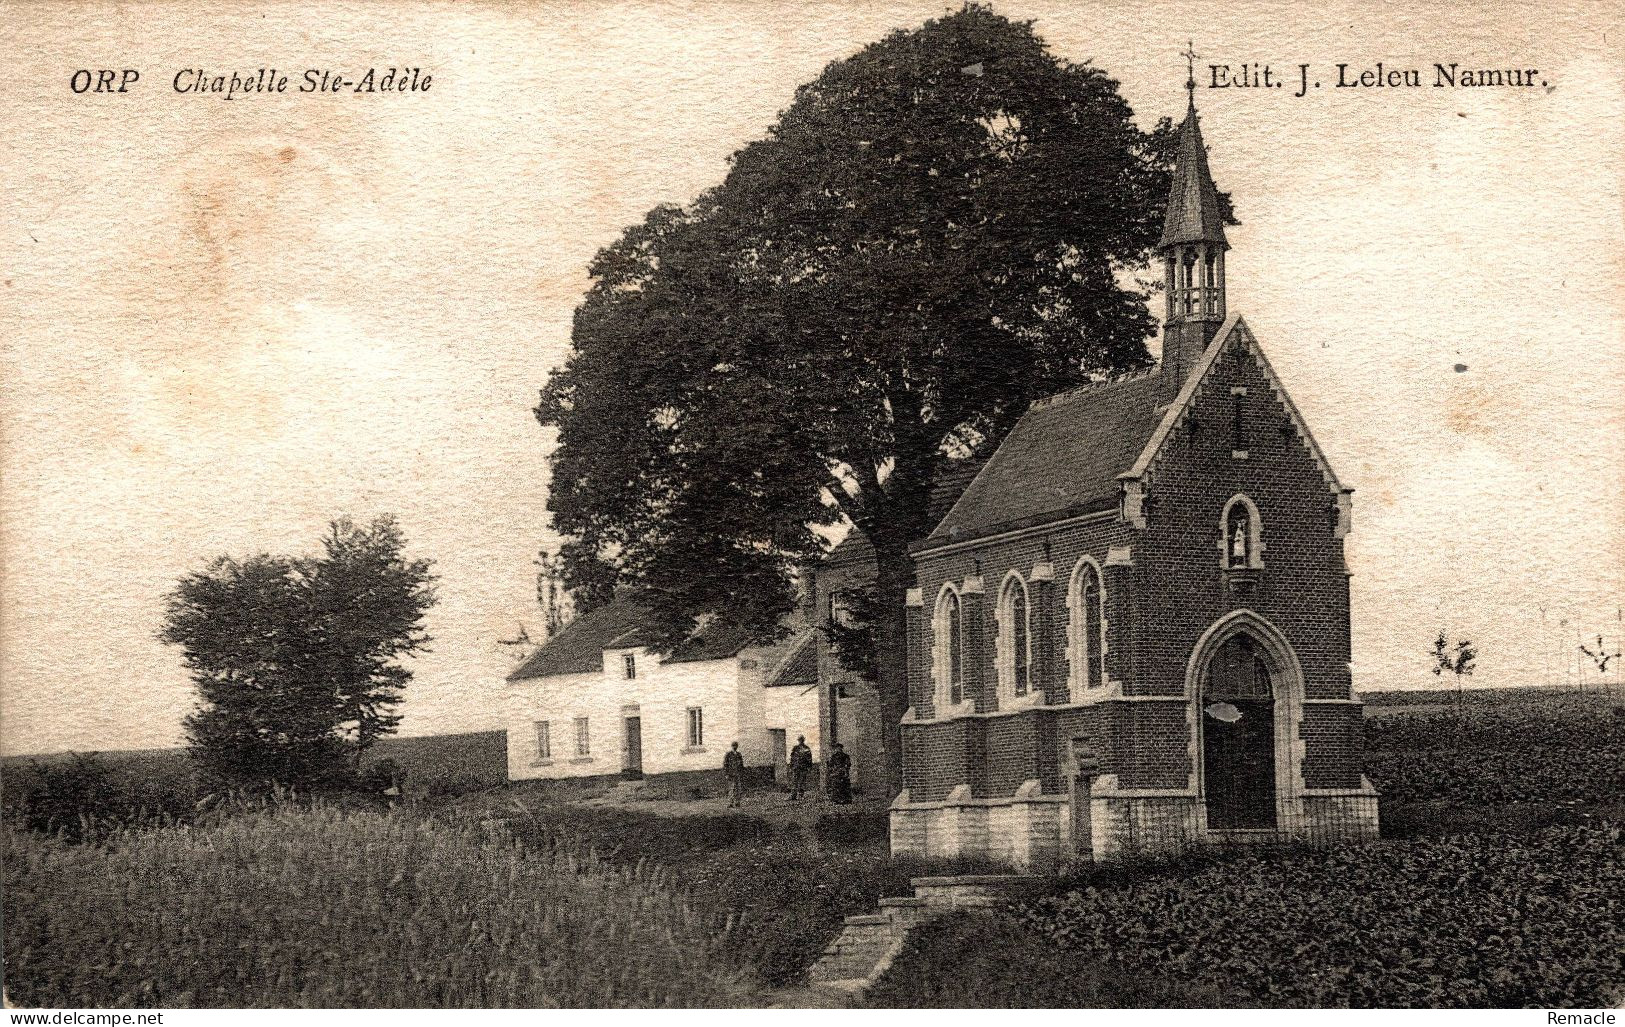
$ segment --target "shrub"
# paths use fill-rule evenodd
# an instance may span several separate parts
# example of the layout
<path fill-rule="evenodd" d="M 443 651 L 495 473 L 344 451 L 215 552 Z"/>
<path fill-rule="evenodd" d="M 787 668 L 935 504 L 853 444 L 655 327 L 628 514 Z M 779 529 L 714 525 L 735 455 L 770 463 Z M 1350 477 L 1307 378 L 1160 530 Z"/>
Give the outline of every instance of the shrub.
<path fill-rule="evenodd" d="M 94 754 L 69 753 L 62 756 L 44 757 L 9 766 L 6 771 L 5 814 L 9 822 L 27 829 L 60 836 L 71 842 L 94 840 L 120 828 L 170 822 L 189 816 L 198 797 L 196 782 L 186 772 L 153 773 L 139 754 L 124 754 L 113 760 Z M 175 767 L 159 766 L 159 771 L 174 771 Z"/>
<path fill-rule="evenodd" d="M 763 844 L 779 836 L 782 828 L 756 817 L 730 814 L 699 817 L 670 817 L 611 808 L 548 802 L 503 820 L 509 830 L 526 843 L 546 848 L 562 845 L 571 849 L 589 849 L 601 858 L 621 865 L 651 860 L 675 868 L 703 853 L 742 845 Z"/>
<path fill-rule="evenodd" d="M 806 837 L 786 839 L 770 845 L 744 847 L 711 853 L 682 867 L 681 874 L 696 899 L 726 915 L 731 942 L 768 985 L 791 986 L 803 981 L 808 971 L 839 932 L 847 915 L 874 912 L 880 897 L 912 894 L 911 878 L 936 874 L 989 872 L 1000 868 L 978 861 L 891 859 L 883 846 L 858 849 L 824 849 Z"/>
<path fill-rule="evenodd" d="M 8 995 L 16 1004 L 61 1006 L 288 1006 L 353 1007 L 716 1006 L 747 1002 L 749 983 L 664 871 L 649 866 L 613 867 L 558 846 L 541 859 L 525 853 L 499 828 L 455 827 L 394 815 L 280 808 L 237 816 L 216 827 L 119 833 L 101 847 L 74 846 L 7 827 L 3 835 L 5 884 L 4 934 Z"/>

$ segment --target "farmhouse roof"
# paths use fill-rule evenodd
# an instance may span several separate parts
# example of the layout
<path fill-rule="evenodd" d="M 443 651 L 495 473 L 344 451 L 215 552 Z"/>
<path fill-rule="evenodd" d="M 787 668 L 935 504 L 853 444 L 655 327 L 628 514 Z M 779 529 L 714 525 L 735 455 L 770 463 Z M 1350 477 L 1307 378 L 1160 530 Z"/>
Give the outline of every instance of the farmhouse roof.
<path fill-rule="evenodd" d="M 533 653 L 507 680 L 514 681 L 598 672 L 602 667 L 602 655 L 605 650 L 642 648 L 654 640 L 654 618 L 648 609 L 625 598 L 616 598 L 607 605 L 578 617 Z M 703 628 L 663 659 L 668 663 L 696 662 L 731 658 L 747 647 L 751 640 L 744 630 L 725 625 Z"/>
<path fill-rule="evenodd" d="M 818 679 L 818 651 L 815 643 L 818 633 L 810 630 L 805 632 L 797 639 L 781 664 L 770 673 L 765 683 L 768 687 L 816 684 Z"/>
<path fill-rule="evenodd" d="M 1159 381 L 1154 369 L 1128 378 L 1088 385 L 1032 404 L 921 547 L 929 547 L 1066 516 L 1090 512 L 1115 505 L 1120 491 L 1117 476 L 1132 467 L 1161 421 Z"/>

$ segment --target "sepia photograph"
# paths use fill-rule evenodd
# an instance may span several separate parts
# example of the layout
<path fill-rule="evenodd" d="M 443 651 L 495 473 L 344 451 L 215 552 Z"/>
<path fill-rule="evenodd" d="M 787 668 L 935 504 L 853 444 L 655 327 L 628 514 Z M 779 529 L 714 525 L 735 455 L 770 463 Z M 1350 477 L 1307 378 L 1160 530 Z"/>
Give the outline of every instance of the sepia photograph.
<path fill-rule="evenodd" d="M 1625 998 L 1625 46 L 1602 4 L 1039 0 L 529 0 L 441 3 L 6 1 L 0 24 L 0 760 L 3 998 L 11 1024 L 190 1024 L 187 1011 L 299 1011 L 1088 1009 L 1116 1024 L 1149 1010 L 1504 1010 L 1509 1022 L 1607 1027 Z"/>

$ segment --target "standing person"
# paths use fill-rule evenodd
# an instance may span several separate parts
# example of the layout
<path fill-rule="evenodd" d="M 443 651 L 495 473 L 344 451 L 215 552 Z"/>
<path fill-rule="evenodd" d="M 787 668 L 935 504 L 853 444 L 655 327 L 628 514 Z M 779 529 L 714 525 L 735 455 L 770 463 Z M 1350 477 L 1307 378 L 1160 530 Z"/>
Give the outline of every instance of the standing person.
<path fill-rule="evenodd" d="M 805 791 L 808 776 L 812 768 L 813 760 L 811 749 L 806 745 L 804 736 L 798 736 L 797 744 L 792 749 L 788 757 L 789 772 L 792 789 L 790 799 L 794 801 L 799 800 Z"/>
<path fill-rule="evenodd" d="M 850 804 L 852 800 L 851 777 L 851 757 L 844 752 L 844 746 L 838 742 L 833 744 L 831 754 L 827 762 L 826 786 L 829 799 L 836 804 Z"/>
<path fill-rule="evenodd" d="M 730 750 L 724 757 L 723 772 L 729 783 L 729 807 L 741 807 L 744 788 L 744 774 L 745 768 L 738 741 L 734 741 Z"/>

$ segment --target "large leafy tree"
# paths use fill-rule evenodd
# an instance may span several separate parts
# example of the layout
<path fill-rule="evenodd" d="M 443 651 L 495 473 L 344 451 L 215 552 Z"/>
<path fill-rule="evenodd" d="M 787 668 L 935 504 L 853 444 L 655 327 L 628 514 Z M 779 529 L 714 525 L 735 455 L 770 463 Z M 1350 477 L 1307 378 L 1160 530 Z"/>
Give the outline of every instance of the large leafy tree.
<path fill-rule="evenodd" d="M 423 651 L 429 641 L 420 624 L 434 597 L 428 560 L 406 558 L 403 537 L 393 517 L 382 517 L 363 527 L 343 518 L 331 524 L 319 557 L 257 555 L 244 560 L 220 556 L 206 570 L 184 576 L 169 595 L 161 640 L 180 646 L 198 691 L 199 703 L 185 724 L 196 760 L 215 776 L 232 783 L 275 782 L 309 787 L 334 783 L 355 772 L 365 751 L 400 723 L 396 709 L 412 674 L 400 658 Z"/>
<path fill-rule="evenodd" d="M 906 705 L 904 592 L 913 584 L 908 545 L 931 531 L 926 510 L 933 477 L 948 459 L 991 448 L 1034 398 L 1149 363 L 1147 287 L 1134 279 L 1157 240 L 1174 142 L 1170 124 L 1140 132 L 1114 81 L 1098 68 L 1058 60 L 1026 25 L 973 5 L 911 31 L 897 31 L 804 84 L 766 136 L 735 154 L 725 180 L 686 207 L 660 206 L 594 259 L 591 290 L 575 314 L 572 357 L 549 379 L 536 412 L 541 425 L 558 429 L 550 503 L 567 578 L 586 607 L 625 586 L 660 615 L 667 644 L 676 644 L 703 614 L 769 638 L 792 605 L 795 568 L 819 557 L 832 526 L 850 523 L 874 544 L 878 565 L 866 633 L 882 697 L 894 783 L 899 756 L 896 725 Z"/>

